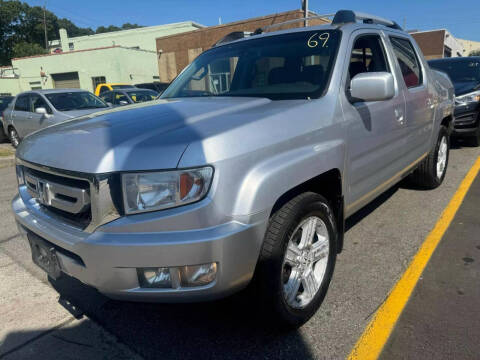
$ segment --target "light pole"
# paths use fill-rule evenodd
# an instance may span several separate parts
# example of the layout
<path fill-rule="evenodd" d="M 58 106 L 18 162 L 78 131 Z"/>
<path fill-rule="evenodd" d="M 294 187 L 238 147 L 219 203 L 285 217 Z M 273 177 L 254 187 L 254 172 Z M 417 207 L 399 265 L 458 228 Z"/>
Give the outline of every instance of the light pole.
<path fill-rule="evenodd" d="M 47 34 L 46 19 L 46 1 L 44 2 L 43 13 L 43 18 L 44 28 L 45 44 L 45 48 L 48 52 L 48 38 Z"/>

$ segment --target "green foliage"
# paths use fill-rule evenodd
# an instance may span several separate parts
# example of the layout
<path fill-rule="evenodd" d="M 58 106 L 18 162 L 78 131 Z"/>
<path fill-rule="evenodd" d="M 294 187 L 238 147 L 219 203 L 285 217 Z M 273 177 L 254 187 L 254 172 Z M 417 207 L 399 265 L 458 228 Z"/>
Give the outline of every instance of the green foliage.
<path fill-rule="evenodd" d="M 111 25 L 107 27 L 101 26 L 96 29 L 96 33 L 98 34 L 103 33 L 118 31 L 139 28 L 143 27 L 143 26 L 136 24 L 125 23 L 120 27 L 116 27 L 118 26 Z"/>
<path fill-rule="evenodd" d="M 470 56 L 480 56 L 480 50 L 474 50 L 470 52 L 469 55 Z"/>
<path fill-rule="evenodd" d="M 39 6 L 30 6 L 26 3 L 18 0 L 0 0 L 0 66 L 9 65 L 12 57 L 17 57 L 41 54 L 40 48 L 45 49 L 44 12 L 43 8 Z M 111 25 L 106 27 L 102 26 L 98 27 L 96 32 L 89 28 L 84 28 L 78 27 L 68 19 L 63 18 L 59 18 L 53 13 L 47 10 L 45 13 L 45 19 L 48 40 L 59 39 L 59 28 L 65 28 L 70 37 L 89 35 L 100 33 L 130 29 L 141 27 L 140 25 L 127 23 L 119 27 Z"/>
<path fill-rule="evenodd" d="M 41 46 L 35 43 L 30 43 L 23 41 L 16 43 L 13 47 L 13 58 L 31 56 L 45 54 L 46 50 Z"/>

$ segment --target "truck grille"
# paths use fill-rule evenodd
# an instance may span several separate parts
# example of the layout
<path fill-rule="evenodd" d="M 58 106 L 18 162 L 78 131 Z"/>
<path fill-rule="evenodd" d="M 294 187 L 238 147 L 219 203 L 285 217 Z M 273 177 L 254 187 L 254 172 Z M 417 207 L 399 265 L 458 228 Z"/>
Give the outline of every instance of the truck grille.
<path fill-rule="evenodd" d="M 90 192 L 90 183 L 86 180 L 72 178 L 40 171 L 32 168 L 24 167 L 23 169 L 25 182 L 29 195 L 41 206 L 42 210 L 51 216 L 57 218 L 65 223 L 83 230 L 92 222 L 92 212 Z"/>

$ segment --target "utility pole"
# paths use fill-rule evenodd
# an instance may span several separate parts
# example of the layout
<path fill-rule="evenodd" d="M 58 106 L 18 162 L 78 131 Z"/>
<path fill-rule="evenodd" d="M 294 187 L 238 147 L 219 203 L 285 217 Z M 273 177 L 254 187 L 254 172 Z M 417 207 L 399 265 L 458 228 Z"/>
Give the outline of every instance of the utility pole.
<path fill-rule="evenodd" d="M 45 44 L 45 48 L 48 52 L 48 38 L 47 34 L 46 19 L 46 1 L 44 2 L 43 13 L 43 18 L 44 28 Z"/>
<path fill-rule="evenodd" d="M 302 9 L 304 13 L 304 18 L 307 18 L 308 16 L 308 0 L 302 0 Z M 305 20 L 305 27 L 308 26 L 308 22 L 309 21 Z"/>
<path fill-rule="evenodd" d="M 407 31 L 406 30 L 406 17 L 403 17 L 403 30 Z"/>

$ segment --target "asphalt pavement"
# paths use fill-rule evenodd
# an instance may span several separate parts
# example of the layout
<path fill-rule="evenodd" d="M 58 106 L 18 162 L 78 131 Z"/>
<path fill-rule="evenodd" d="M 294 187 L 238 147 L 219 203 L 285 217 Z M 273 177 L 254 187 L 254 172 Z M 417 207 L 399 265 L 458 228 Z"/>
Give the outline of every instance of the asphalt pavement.
<path fill-rule="evenodd" d="M 61 318 L 53 324 L 43 324 L 42 332 L 18 326 L 0 333 L 0 355 L 6 347 L 4 339 L 16 339 L 14 350 L 9 350 L 12 358 L 32 352 L 35 346 L 40 346 L 44 354 L 67 354 L 71 359 L 82 358 L 83 346 L 74 343 L 81 342 L 83 332 L 98 331 L 103 335 L 93 336 L 98 342 L 86 343 L 98 351 L 87 358 L 113 358 L 106 349 L 121 349 L 118 356 L 138 356 L 147 359 L 279 359 L 341 359 L 347 356 L 372 316 L 387 296 L 434 225 L 465 175 L 480 154 L 480 149 L 458 146 L 451 151 L 450 162 L 446 178 L 441 187 L 432 191 L 423 191 L 412 188 L 405 182 L 392 188 L 375 201 L 348 220 L 344 251 L 339 255 L 331 286 L 322 307 L 309 322 L 297 331 L 284 332 L 271 328 L 256 311 L 255 301 L 242 295 L 211 303 L 173 305 L 132 303 L 109 300 L 95 290 L 86 286 L 71 278 L 65 277 L 56 282 L 49 281 L 44 273 L 31 262 L 28 245 L 16 236 L 17 231 L 8 205 L 17 188 L 13 167 L 0 168 L 0 253 L 5 257 L 0 264 L 1 281 L 26 283 L 16 289 L 23 295 L 16 298 L 9 317 L 16 309 L 19 313 L 27 311 L 32 319 L 39 317 L 43 309 L 28 305 L 36 294 L 27 283 L 38 281 L 56 296 L 44 298 L 45 308 L 55 301 L 56 306 L 74 319 L 67 323 Z M 12 263 L 27 274 L 22 278 L 16 277 L 14 269 L 8 276 L 2 262 Z M 45 342 L 57 330 L 70 342 L 63 344 L 58 341 L 52 346 Z M 4 296 L 6 286 L 0 285 L 0 296 Z M 0 318 L 5 317 L 3 305 L 0 309 Z M 394 354 L 400 354 L 402 349 L 397 347 Z M 59 305 L 58 296 L 64 305 Z M 464 291 L 468 284 L 462 284 Z M 85 324 L 95 330 L 88 330 Z"/>
<path fill-rule="evenodd" d="M 480 355 L 480 218 L 479 210 L 480 198 L 480 175 L 479 174 L 471 187 L 450 226 L 437 247 L 414 291 L 383 351 L 381 359 L 411 359 L 418 358 L 420 353 L 423 359 L 478 359 Z"/>

